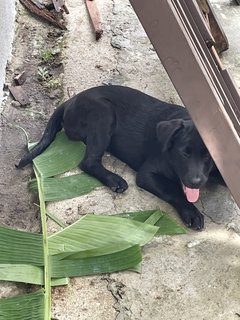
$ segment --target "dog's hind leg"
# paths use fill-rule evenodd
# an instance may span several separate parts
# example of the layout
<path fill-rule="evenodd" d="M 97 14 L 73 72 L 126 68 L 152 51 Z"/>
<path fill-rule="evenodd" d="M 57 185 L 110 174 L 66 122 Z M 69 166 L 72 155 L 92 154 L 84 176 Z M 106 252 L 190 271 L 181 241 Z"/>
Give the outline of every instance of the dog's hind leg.
<path fill-rule="evenodd" d="M 95 113 L 94 121 L 89 121 L 88 124 L 87 135 L 85 143 L 86 143 L 86 152 L 84 157 L 79 166 L 82 170 L 91 175 L 95 177 L 112 190 L 112 191 L 120 193 L 125 191 L 128 187 L 127 182 L 123 178 L 116 174 L 106 169 L 102 164 L 102 158 L 110 143 L 111 137 L 112 132 L 114 124 L 114 117 L 108 115 L 104 117 L 99 114 L 97 118 Z"/>

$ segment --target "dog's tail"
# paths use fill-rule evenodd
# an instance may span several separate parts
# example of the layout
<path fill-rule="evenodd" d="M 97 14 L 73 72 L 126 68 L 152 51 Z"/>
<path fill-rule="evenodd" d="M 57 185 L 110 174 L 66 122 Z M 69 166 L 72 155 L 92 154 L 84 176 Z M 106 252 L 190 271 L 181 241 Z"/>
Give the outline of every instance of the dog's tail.
<path fill-rule="evenodd" d="M 51 143 L 54 139 L 57 133 L 58 132 L 62 129 L 62 125 L 64 110 L 65 105 L 63 103 L 61 106 L 56 109 L 50 118 L 48 122 L 45 130 L 40 142 L 38 142 L 36 146 L 35 146 L 21 159 L 19 163 L 16 167 L 17 169 L 21 169 L 22 168 L 28 164 L 37 156 L 43 152 Z"/>

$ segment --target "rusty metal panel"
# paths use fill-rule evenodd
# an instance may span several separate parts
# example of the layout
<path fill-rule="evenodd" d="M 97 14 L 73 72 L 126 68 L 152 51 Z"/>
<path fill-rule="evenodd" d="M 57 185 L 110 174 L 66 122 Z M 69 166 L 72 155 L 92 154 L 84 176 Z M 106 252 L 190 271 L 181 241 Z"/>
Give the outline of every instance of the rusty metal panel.
<path fill-rule="evenodd" d="M 213 158 L 237 203 L 240 207 L 240 190 L 239 186 L 240 170 L 240 139 L 236 129 L 239 129 L 239 119 L 234 111 L 234 107 L 231 103 L 235 104 L 239 110 L 239 102 L 237 89 L 232 96 L 232 89 L 230 83 L 225 83 L 226 75 L 221 76 L 221 71 L 208 51 L 207 45 L 200 39 L 195 27 L 190 24 L 188 20 L 189 18 L 182 8 L 181 2 L 186 6 L 188 1 L 166 0 L 130 0 L 130 1 L 153 45 L 161 61 L 200 133 Z M 234 126 L 231 118 L 234 118 Z M 229 77 L 228 81 L 232 82 Z"/>
<path fill-rule="evenodd" d="M 204 31 L 204 27 L 207 29 L 207 26 L 204 25 L 201 20 L 197 19 L 201 14 L 198 8 L 197 3 L 194 7 L 194 0 L 185 2 L 184 0 L 175 1 L 178 10 L 178 14 L 182 16 L 182 22 L 189 32 L 191 38 L 194 42 L 196 55 L 198 54 L 207 73 L 209 73 L 209 77 L 216 90 L 223 100 L 224 107 L 232 121 L 239 135 L 240 133 L 240 104 L 237 103 L 240 98 L 237 92 L 236 96 L 236 87 L 234 91 L 234 85 L 230 86 L 231 78 L 228 77 L 228 85 L 226 84 L 225 75 L 226 70 L 222 64 L 218 55 L 215 48 L 211 46 L 209 51 L 209 46 L 208 37 L 206 37 L 206 33 Z M 181 3 L 180 7 L 177 2 Z M 239 98 L 237 101 L 237 94 Z M 198 24 L 194 23 L 198 21 Z"/>
<path fill-rule="evenodd" d="M 199 4 L 198 6 L 197 0 L 191 0 L 193 1 L 189 1 L 188 6 L 189 7 L 187 7 L 189 11 L 194 18 L 194 20 L 204 39 L 207 45 L 208 46 L 209 46 L 215 43 L 215 41 L 210 31 L 209 27 L 206 23 L 200 9 L 199 8 Z"/>

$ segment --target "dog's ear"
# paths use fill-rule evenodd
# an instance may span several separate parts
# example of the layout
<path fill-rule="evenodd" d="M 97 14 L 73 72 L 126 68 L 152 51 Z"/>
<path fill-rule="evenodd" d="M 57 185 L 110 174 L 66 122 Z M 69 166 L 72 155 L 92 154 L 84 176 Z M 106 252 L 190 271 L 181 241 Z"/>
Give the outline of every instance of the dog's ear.
<path fill-rule="evenodd" d="M 156 132 L 158 141 L 159 141 L 162 146 L 162 150 L 163 152 L 166 151 L 171 148 L 174 138 L 184 126 L 184 120 L 180 119 L 173 119 L 175 120 L 163 121 L 159 122 L 156 127 Z"/>

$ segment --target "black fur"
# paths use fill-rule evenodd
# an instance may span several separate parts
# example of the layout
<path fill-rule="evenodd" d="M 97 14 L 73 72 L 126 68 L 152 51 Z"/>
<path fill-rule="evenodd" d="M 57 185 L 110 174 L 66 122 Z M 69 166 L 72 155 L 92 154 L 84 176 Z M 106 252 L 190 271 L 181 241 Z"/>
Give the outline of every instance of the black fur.
<path fill-rule="evenodd" d="M 70 139 L 83 141 L 86 145 L 86 152 L 84 158 L 79 165 L 82 170 L 97 178 L 114 191 L 119 192 L 125 191 L 128 186 L 126 180 L 104 168 L 101 161 L 103 154 L 107 150 L 134 169 L 137 173 L 136 179 L 137 185 L 152 193 L 171 204 L 178 212 L 185 224 L 195 229 L 202 229 L 204 225 L 203 216 L 193 204 L 187 201 L 182 185 L 192 188 L 201 188 L 206 182 L 213 167 L 213 161 L 185 108 L 179 106 L 166 103 L 131 88 L 119 86 L 100 86 L 81 92 L 61 105 L 52 115 L 41 140 L 19 163 L 18 168 L 22 168 L 29 163 L 38 155 L 43 152 L 54 139 L 57 132 L 63 128 Z"/>

